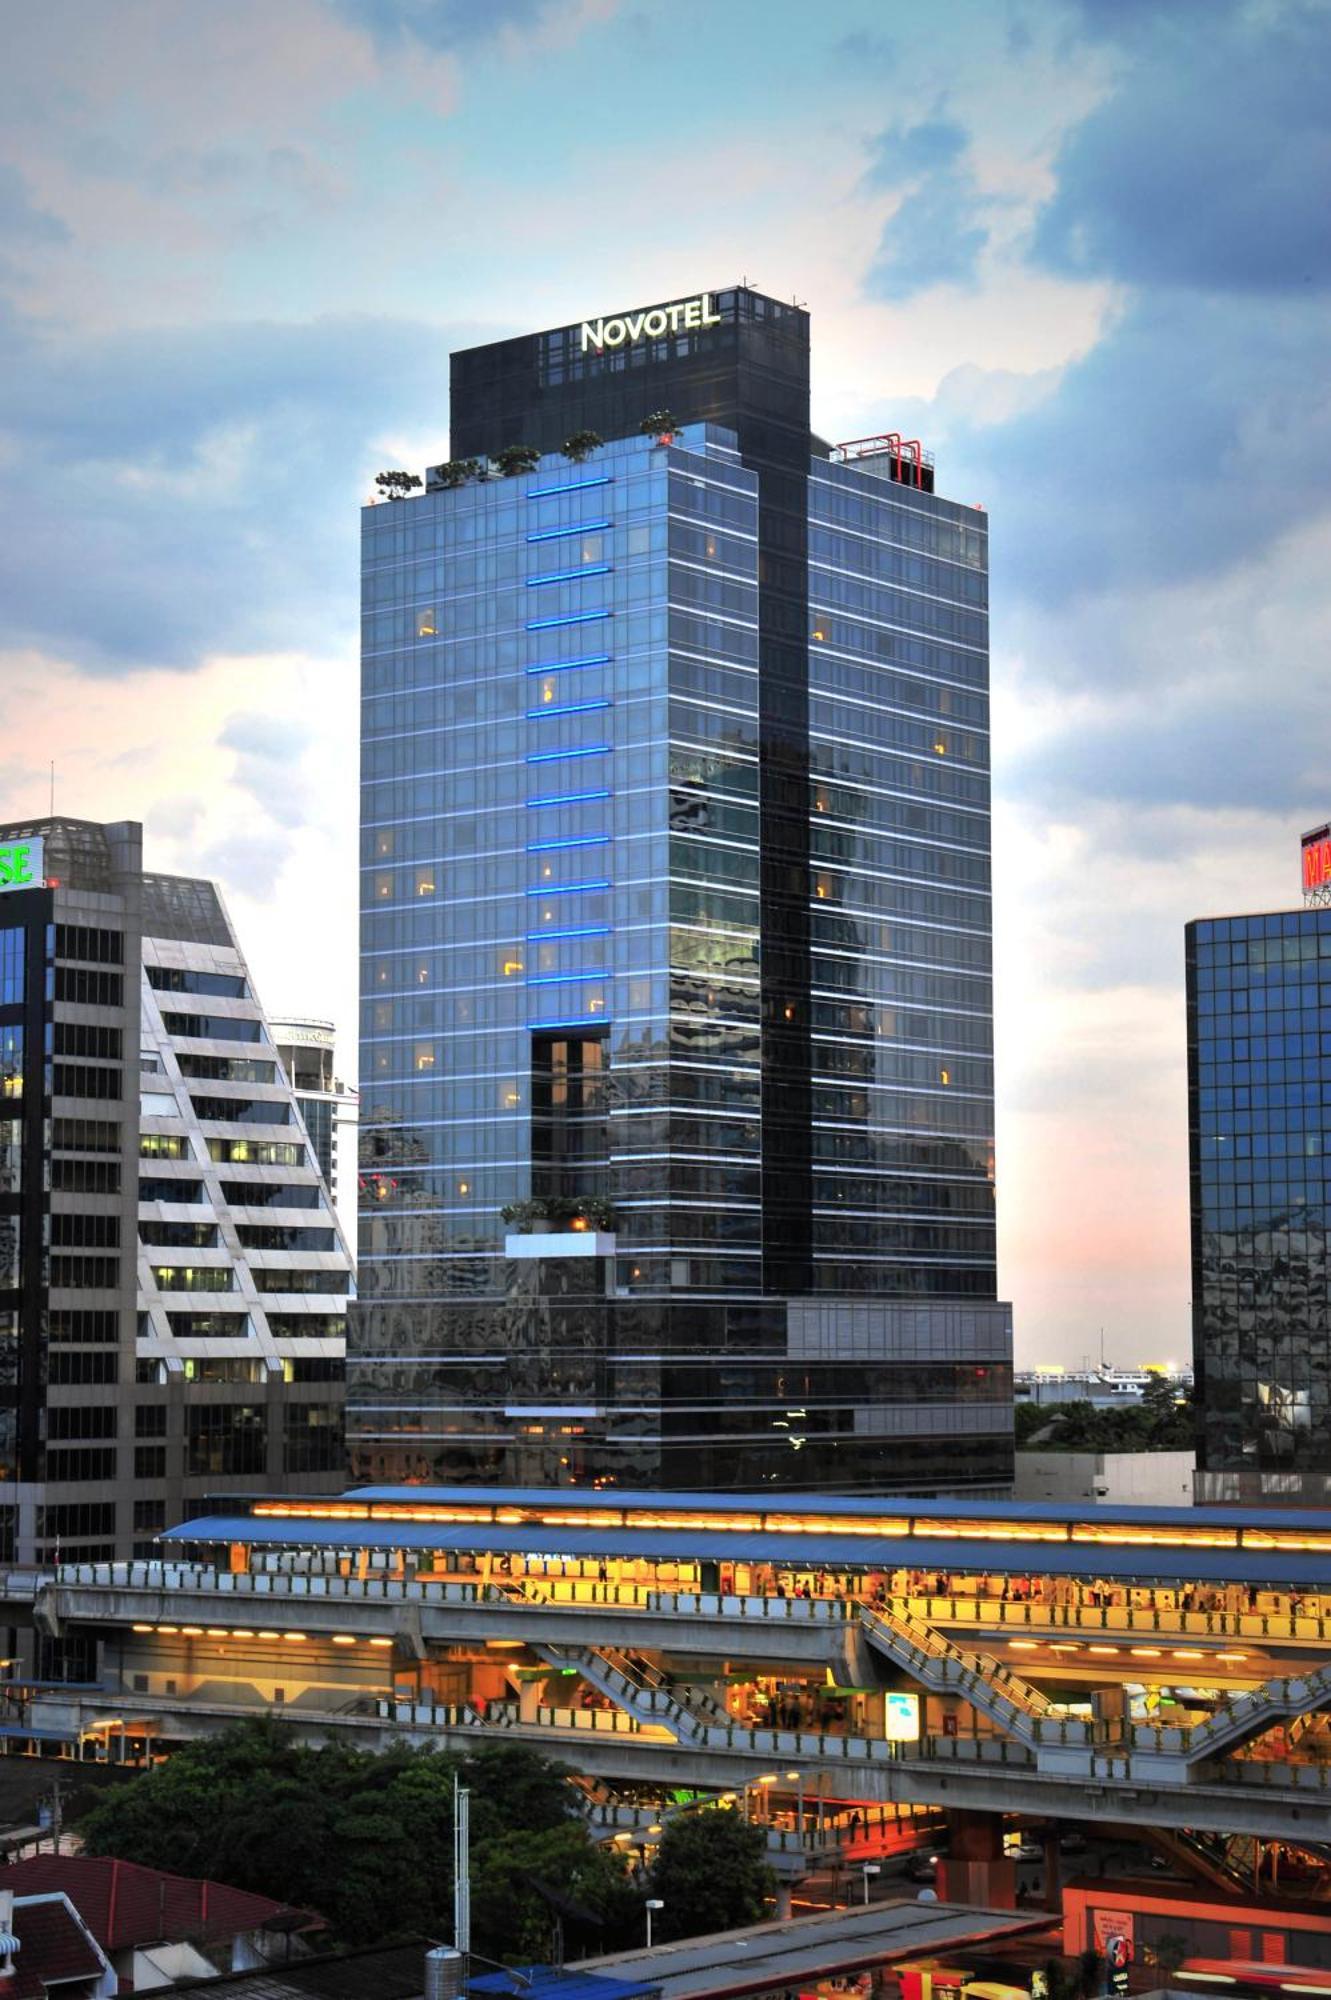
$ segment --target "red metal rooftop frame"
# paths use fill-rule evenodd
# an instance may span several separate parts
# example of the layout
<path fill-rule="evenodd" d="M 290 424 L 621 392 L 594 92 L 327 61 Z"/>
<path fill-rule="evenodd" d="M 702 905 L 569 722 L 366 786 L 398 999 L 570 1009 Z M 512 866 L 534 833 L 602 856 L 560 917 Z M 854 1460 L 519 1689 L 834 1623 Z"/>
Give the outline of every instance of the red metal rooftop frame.
<path fill-rule="evenodd" d="M 874 455 L 883 450 L 889 451 L 893 457 L 899 459 L 901 443 L 900 433 L 886 433 L 846 441 L 837 445 L 833 451 L 847 461 L 852 455 L 861 457 Z M 870 446 L 873 450 L 863 449 Z"/>

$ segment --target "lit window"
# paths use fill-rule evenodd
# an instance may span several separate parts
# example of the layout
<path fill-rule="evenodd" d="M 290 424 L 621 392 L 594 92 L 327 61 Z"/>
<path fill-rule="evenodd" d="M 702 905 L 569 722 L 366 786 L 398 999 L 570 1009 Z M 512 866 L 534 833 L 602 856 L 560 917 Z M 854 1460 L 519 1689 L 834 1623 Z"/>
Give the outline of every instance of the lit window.
<path fill-rule="evenodd" d="M 554 679 L 548 678 L 541 681 L 540 697 L 543 704 L 550 704 L 556 699 L 557 685 Z"/>
<path fill-rule="evenodd" d="M 946 740 L 940 736 L 934 743 L 933 748 L 936 754 L 941 755 L 946 755 L 948 746 Z"/>
<path fill-rule="evenodd" d="M 391 900 L 393 895 L 393 875 L 389 872 L 375 874 L 373 881 L 373 897 L 378 900 Z"/>
<path fill-rule="evenodd" d="M 427 962 L 419 962 L 415 970 L 415 980 L 418 985 L 426 985 L 429 981 L 429 970 Z"/>
<path fill-rule="evenodd" d="M 950 1070 L 943 1067 L 940 1071 L 940 1083 L 945 1086 L 950 1085 Z"/>
<path fill-rule="evenodd" d="M 502 962 L 502 968 L 503 976 L 510 977 L 522 973 L 524 969 L 524 962 L 522 958 L 515 955 L 511 955 L 504 958 Z"/>
<path fill-rule="evenodd" d="M 421 897 L 434 895 L 436 890 L 435 871 L 433 866 L 416 869 L 415 880 L 415 893 Z"/>
<path fill-rule="evenodd" d="M 417 613 L 417 637 L 423 637 L 436 636 L 437 630 L 434 607 L 422 607 Z"/>
<path fill-rule="evenodd" d="M 392 855 L 394 851 L 394 833 L 392 829 L 384 829 L 377 833 L 375 839 L 375 858 L 384 858 Z"/>
<path fill-rule="evenodd" d="M 820 642 L 825 640 L 826 636 L 825 628 L 817 627 L 812 630 L 812 637 L 814 641 Z"/>
<path fill-rule="evenodd" d="M 413 1065 L 416 1071 L 428 1071 L 434 1068 L 436 1060 L 434 1046 L 428 1043 L 419 1043 L 415 1045 L 413 1056 Z"/>
<path fill-rule="evenodd" d="M 459 1180 L 457 1184 L 457 1191 L 460 1196 L 468 1196 L 471 1191 L 471 1185 L 469 1181 L 465 1180 Z"/>

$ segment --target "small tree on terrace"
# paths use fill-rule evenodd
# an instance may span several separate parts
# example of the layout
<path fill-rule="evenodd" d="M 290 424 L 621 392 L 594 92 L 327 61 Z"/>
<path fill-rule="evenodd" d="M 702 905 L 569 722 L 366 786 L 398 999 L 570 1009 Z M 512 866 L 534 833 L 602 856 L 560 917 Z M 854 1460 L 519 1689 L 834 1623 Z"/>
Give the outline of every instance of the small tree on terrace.
<path fill-rule="evenodd" d="M 405 497 L 423 484 L 420 476 L 401 470 L 389 470 L 376 475 L 375 484 L 386 497 L 393 499 Z"/>

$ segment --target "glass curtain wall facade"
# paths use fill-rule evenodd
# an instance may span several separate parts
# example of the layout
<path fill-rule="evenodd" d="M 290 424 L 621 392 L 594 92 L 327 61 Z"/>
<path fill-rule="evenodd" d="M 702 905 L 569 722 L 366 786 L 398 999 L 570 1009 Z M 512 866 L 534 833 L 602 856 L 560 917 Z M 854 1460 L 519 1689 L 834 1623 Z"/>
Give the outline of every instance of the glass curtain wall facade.
<path fill-rule="evenodd" d="M 1200 1491 L 1207 1498 L 1325 1497 L 1331 1466 L 1331 1266 L 1328 1262 L 1331 1180 L 1331 907 L 1196 921 L 1186 931 L 1194 1356 L 1197 1397 Z"/>
<path fill-rule="evenodd" d="M 577 357 L 576 329 L 528 340 L 541 396 L 517 418 L 538 447 L 597 416 L 623 434 L 509 477 L 434 475 L 424 496 L 364 513 L 361 1277 L 349 1344 L 348 1417 L 353 1477 L 701 1488 L 999 1486 L 1010 1471 L 1010 1318 L 996 1299 L 993 1243 L 984 518 L 875 470 L 832 463 L 807 432 L 807 318 L 795 317 L 793 387 L 750 294 L 716 301 L 730 321 L 641 366 Z M 485 406 L 489 349 L 461 372 Z M 634 434 L 669 400 L 673 429 Z"/>

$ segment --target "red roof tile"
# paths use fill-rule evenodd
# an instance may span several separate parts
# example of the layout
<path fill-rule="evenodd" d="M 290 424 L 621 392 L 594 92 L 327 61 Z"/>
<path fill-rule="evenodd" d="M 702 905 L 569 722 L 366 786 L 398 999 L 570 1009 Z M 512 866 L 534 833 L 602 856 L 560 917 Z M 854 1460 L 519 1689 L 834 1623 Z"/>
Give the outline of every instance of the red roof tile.
<path fill-rule="evenodd" d="M 5 1981 L 5 2000 L 44 2000 L 51 1982 L 97 1976 L 103 1964 L 67 1903 L 53 1895 L 47 1900 L 15 1904 L 12 1927 L 21 1947 L 14 1960 L 15 1979 Z"/>
<path fill-rule="evenodd" d="M 35 1856 L 4 1868 L 0 1885 L 21 1896 L 57 1890 L 66 1893 L 103 1949 L 109 1953 L 156 1942 L 229 1938 L 245 1932 L 272 1926 L 303 1929 L 319 1926 L 323 1919 L 256 1894 L 202 1879 L 182 1877 L 109 1857 L 51 1855 Z"/>

